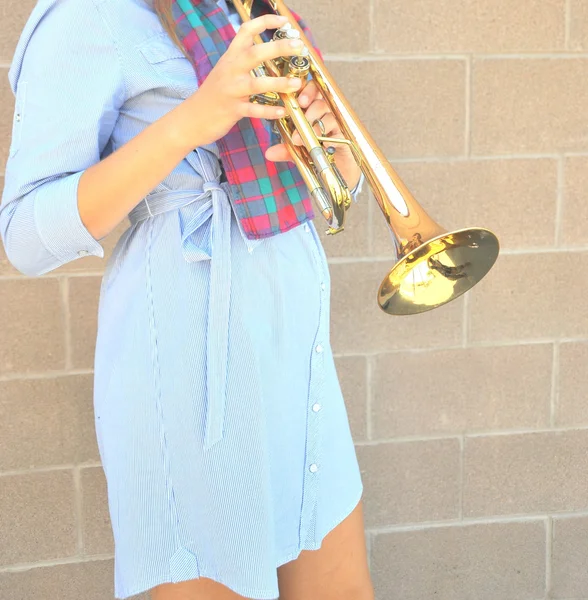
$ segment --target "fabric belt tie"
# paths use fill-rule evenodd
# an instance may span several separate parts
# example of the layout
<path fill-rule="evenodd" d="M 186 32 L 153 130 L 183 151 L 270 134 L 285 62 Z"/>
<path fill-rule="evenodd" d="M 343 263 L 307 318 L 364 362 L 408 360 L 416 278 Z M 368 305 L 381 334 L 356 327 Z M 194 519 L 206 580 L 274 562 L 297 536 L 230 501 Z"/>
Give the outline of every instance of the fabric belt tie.
<path fill-rule="evenodd" d="M 206 387 L 207 391 L 204 447 L 208 449 L 222 439 L 225 413 L 227 378 L 229 319 L 231 281 L 231 209 L 228 183 L 218 183 L 215 177 L 207 178 L 208 168 L 202 174 L 204 181 L 201 190 L 182 190 L 158 192 L 149 196 L 128 215 L 132 224 L 169 211 L 182 208 L 196 202 L 201 202 L 194 213 L 182 227 L 182 251 L 186 262 L 197 262 L 210 260 L 210 276 L 207 339 Z"/>

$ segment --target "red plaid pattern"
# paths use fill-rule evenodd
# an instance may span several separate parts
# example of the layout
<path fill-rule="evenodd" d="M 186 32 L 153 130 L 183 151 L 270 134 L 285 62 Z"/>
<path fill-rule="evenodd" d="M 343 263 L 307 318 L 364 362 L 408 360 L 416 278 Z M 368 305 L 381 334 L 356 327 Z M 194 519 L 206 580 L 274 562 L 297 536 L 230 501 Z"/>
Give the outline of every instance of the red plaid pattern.
<path fill-rule="evenodd" d="M 266 121 L 244 118 L 237 123 L 228 134 L 218 141 L 221 159 L 232 193 L 231 201 L 236 215 L 240 221 L 246 236 L 251 239 L 260 239 L 287 231 L 313 218 L 312 202 L 307 188 L 297 168 L 289 163 L 273 163 L 265 159 L 265 150 L 280 141 Z M 235 32 L 222 9 L 212 0 L 174 0 L 173 12 L 178 34 L 186 50 L 194 59 L 196 73 L 199 84 L 203 82 L 235 37 Z M 256 17 L 272 11 L 264 0 L 256 0 L 253 13 Z M 308 37 L 312 40 L 311 33 L 297 14 L 296 18 Z"/>

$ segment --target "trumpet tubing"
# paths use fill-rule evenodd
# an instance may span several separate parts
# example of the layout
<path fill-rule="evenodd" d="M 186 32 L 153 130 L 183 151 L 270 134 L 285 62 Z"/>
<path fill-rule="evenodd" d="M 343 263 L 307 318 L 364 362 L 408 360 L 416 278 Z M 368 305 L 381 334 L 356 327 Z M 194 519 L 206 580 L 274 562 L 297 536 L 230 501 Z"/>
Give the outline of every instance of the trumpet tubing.
<path fill-rule="evenodd" d="M 277 31 L 274 37 L 300 37 L 308 50 L 307 56 L 267 62 L 262 70 L 252 75 L 295 76 L 312 77 L 338 123 L 343 135 L 341 139 L 318 136 L 297 101 L 297 93 L 279 94 L 255 100 L 283 104 L 288 115 L 277 123 L 277 129 L 292 155 L 311 194 L 328 224 L 327 233 L 334 234 L 343 231 L 347 211 L 350 205 L 350 195 L 347 185 L 336 168 L 332 149 L 338 144 L 349 145 L 392 234 L 398 260 L 379 286 L 378 304 L 385 313 L 396 315 L 418 314 L 433 309 L 457 298 L 477 284 L 491 269 L 499 255 L 499 243 L 496 235 L 487 229 L 479 227 L 447 231 L 434 221 L 416 200 L 387 160 L 346 99 L 342 92 L 283 0 L 266 0 L 276 13 L 288 18 L 289 24 Z M 251 20 L 254 0 L 232 0 L 243 21 Z M 303 140 L 303 146 L 296 147 L 291 140 L 295 130 Z M 255 43 L 264 43 L 258 35 Z"/>

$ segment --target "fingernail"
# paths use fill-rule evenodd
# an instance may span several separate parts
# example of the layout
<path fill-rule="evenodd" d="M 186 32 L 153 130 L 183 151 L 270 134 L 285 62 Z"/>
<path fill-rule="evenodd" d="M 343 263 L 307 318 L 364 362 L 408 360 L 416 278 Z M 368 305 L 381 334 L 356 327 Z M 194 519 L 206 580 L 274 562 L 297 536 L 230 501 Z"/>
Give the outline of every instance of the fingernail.
<path fill-rule="evenodd" d="M 294 48 L 298 48 L 302 47 L 303 43 L 302 40 L 298 39 L 294 39 L 290 41 L 290 46 Z"/>
<path fill-rule="evenodd" d="M 301 80 L 297 78 L 291 78 L 288 84 L 289 86 L 290 87 L 295 88 L 299 88 L 301 85 Z"/>
<path fill-rule="evenodd" d="M 280 116 L 284 116 L 285 114 L 285 110 L 281 108 L 277 109 L 277 115 Z"/>

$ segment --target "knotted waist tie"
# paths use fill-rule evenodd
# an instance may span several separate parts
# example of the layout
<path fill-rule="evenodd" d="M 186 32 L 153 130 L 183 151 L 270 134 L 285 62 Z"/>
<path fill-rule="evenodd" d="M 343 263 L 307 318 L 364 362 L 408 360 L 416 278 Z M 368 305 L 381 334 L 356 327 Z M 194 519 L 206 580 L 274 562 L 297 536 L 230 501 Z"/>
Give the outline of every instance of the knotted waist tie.
<path fill-rule="evenodd" d="M 207 353 L 206 384 L 207 390 L 205 436 L 204 443 L 206 450 L 222 439 L 225 410 L 227 375 L 228 340 L 231 276 L 231 207 L 229 199 L 229 183 L 218 183 L 213 170 L 199 154 L 203 189 L 186 189 L 158 192 L 149 196 L 128 215 L 132 225 L 171 210 L 176 210 L 197 202 L 202 202 L 193 215 L 182 227 L 182 252 L 187 262 L 197 262 L 210 260 L 210 279 L 207 336 Z"/>

